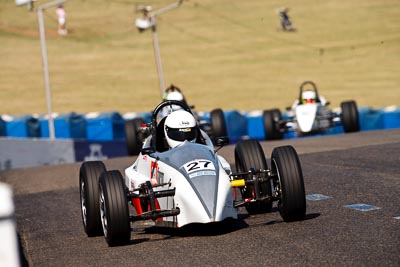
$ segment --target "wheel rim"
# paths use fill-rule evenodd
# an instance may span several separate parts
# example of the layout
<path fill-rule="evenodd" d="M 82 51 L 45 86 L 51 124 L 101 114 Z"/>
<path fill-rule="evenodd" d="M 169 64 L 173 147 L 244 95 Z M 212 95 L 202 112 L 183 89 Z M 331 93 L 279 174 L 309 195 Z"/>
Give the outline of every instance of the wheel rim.
<path fill-rule="evenodd" d="M 106 209 L 104 193 L 102 188 L 100 185 L 100 214 L 102 225 L 104 236 L 107 237 L 107 227 L 108 227 L 106 215 L 107 211 Z"/>
<path fill-rule="evenodd" d="M 272 195 L 273 195 L 279 198 L 278 203 L 278 207 L 281 208 L 282 202 L 282 192 L 281 179 L 280 174 L 278 169 L 277 164 L 274 158 L 272 158 L 273 168 L 274 166 L 273 170 L 275 171 L 278 178 L 276 183 L 275 184 L 276 180 L 272 182 L 271 183 Z M 272 166 L 271 167 L 272 169 Z"/>
<path fill-rule="evenodd" d="M 86 227 L 87 224 L 87 210 L 86 205 L 85 190 L 85 184 L 82 180 L 81 185 L 80 197 L 81 199 L 81 207 L 83 222 Z"/>

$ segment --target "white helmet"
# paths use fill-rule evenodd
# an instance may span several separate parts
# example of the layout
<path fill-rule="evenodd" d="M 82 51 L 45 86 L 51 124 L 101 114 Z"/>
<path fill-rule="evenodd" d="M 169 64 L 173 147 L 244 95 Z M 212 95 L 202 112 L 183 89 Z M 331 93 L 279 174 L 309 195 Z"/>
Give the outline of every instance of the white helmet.
<path fill-rule="evenodd" d="M 182 100 L 184 100 L 183 96 L 180 92 L 174 91 L 175 92 L 171 92 L 166 96 L 166 100 L 184 101 Z M 178 105 L 172 105 L 170 111 L 176 111 L 182 109 L 182 107 Z"/>
<path fill-rule="evenodd" d="M 315 91 L 304 91 L 302 94 L 302 102 L 305 103 L 315 103 L 316 99 L 316 95 Z"/>
<path fill-rule="evenodd" d="M 170 100 L 183 101 L 183 99 L 184 99 L 182 94 L 179 92 L 176 91 L 168 93 L 167 97 L 166 95 L 166 100 Z"/>
<path fill-rule="evenodd" d="M 178 110 L 168 115 L 165 121 L 164 130 L 165 136 L 169 146 L 173 148 L 181 144 L 186 140 L 191 142 L 195 142 L 197 137 L 197 127 L 195 119 L 192 114 L 186 111 L 182 110 Z"/>

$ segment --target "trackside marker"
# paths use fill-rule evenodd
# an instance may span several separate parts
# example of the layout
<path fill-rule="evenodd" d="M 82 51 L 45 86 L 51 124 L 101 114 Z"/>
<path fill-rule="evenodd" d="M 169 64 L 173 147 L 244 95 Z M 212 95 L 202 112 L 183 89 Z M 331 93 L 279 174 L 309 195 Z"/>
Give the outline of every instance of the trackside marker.
<path fill-rule="evenodd" d="M 356 204 L 354 204 L 343 206 L 346 208 L 348 208 L 361 211 L 369 211 L 381 209 L 382 208 L 371 205 L 360 203 Z"/>
<path fill-rule="evenodd" d="M 324 200 L 332 198 L 332 197 L 321 194 L 310 194 L 306 196 L 306 199 L 311 201 L 315 201 Z"/>

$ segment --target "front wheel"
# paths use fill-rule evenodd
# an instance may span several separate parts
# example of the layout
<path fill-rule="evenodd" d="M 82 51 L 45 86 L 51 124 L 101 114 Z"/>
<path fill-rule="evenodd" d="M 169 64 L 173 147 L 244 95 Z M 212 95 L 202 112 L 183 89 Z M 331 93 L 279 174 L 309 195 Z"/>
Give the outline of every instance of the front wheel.
<path fill-rule="evenodd" d="M 94 236 L 102 235 L 102 230 L 100 218 L 99 203 L 99 191 L 98 186 L 99 178 L 102 173 L 106 171 L 105 165 L 100 161 L 89 161 L 83 163 L 80 168 L 79 182 L 80 186 L 80 197 L 82 218 L 83 224 L 85 231 L 89 237 Z"/>
<path fill-rule="evenodd" d="M 296 150 L 291 146 L 281 146 L 283 147 L 278 147 L 273 150 L 271 158 L 271 166 L 272 174 L 276 175 L 277 179 L 275 185 L 275 190 L 278 194 L 279 198 L 278 206 L 282 219 L 287 222 L 292 221 L 302 220 L 305 218 L 306 210 L 305 190 L 302 171 L 299 159 Z"/>
<path fill-rule="evenodd" d="M 346 101 L 341 103 L 341 111 L 342 109 L 341 118 L 344 130 L 344 132 L 348 133 L 351 132 L 357 132 L 360 130 L 359 121 L 359 116 L 357 106 L 355 101 Z"/>
<path fill-rule="evenodd" d="M 141 131 L 142 124 L 144 123 L 143 119 L 139 118 L 134 119 L 126 122 L 125 125 L 126 144 L 127 144 L 128 155 L 131 156 L 138 155 L 140 152 L 144 138 L 144 136 L 142 132 Z"/>
<path fill-rule="evenodd" d="M 118 170 L 104 172 L 100 177 L 99 185 L 100 195 L 100 212 L 102 225 L 105 238 L 109 246 L 114 246 L 127 244 L 130 240 L 130 222 L 129 217 L 128 202 L 122 175 Z"/>
<path fill-rule="evenodd" d="M 239 172 L 246 172 L 253 168 L 257 170 L 267 170 L 268 168 L 267 162 L 262 148 L 258 141 L 253 139 L 249 139 L 238 143 L 235 148 L 235 158 L 236 170 Z M 251 202 L 247 202 L 246 209 L 250 214 L 270 212 L 272 209 L 272 201 L 268 199 Z M 252 186 L 247 186 L 241 189 L 242 196 L 243 200 L 248 199 L 254 199 L 255 197 L 254 186 L 250 185 Z M 271 196 L 271 188 L 270 184 L 264 183 L 260 187 L 260 196 Z"/>
<path fill-rule="evenodd" d="M 228 135 L 227 130 L 224 114 L 222 110 L 220 109 L 215 109 L 210 112 L 210 117 L 212 128 L 212 133 L 213 137 L 217 137 L 226 136 Z"/>
<path fill-rule="evenodd" d="M 283 134 L 281 131 L 279 123 L 282 119 L 282 117 L 281 113 L 279 109 L 274 109 L 270 110 L 265 110 L 263 113 L 263 118 L 266 140 L 279 140 L 283 138 Z"/>

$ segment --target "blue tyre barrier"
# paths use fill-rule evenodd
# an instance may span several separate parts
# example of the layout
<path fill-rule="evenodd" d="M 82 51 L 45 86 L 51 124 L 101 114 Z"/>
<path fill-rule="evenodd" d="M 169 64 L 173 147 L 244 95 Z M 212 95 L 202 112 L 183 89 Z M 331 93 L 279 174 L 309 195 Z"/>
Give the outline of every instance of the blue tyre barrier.
<path fill-rule="evenodd" d="M 261 140 L 265 140 L 266 136 L 262 114 L 263 114 L 263 111 L 253 111 L 246 114 L 247 122 L 247 131 L 249 138 Z"/>
<path fill-rule="evenodd" d="M 398 110 L 390 110 L 384 113 L 383 116 L 383 128 L 386 129 L 400 128 L 400 109 L 396 109 Z"/>
<path fill-rule="evenodd" d="M 54 116 L 53 121 L 54 121 L 55 135 L 56 138 L 63 138 L 86 139 L 86 121 L 83 115 L 72 112 L 72 113 L 61 114 Z M 41 116 L 40 120 L 41 128 L 41 133 L 42 137 L 49 138 L 49 132 L 48 117 L 46 114 L 45 116 Z"/>
<path fill-rule="evenodd" d="M 139 112 L 141 113 L 135 112 L 129 112 L 131 113 L 126 113 L 122 115 L 123 119 L 126 121 L 132 120 L 136 118 L 142 118 L 145 123 L 149 123 L 151 122 L 152 114 L 151 112 Z"/>
<path fill-rule="evenodd" d="M 224 115 L 228 134 L 229 138 L 233 141 L 238 141 L 240 140 L 242 136 L 246 136 L 247 134 L 247 121 L 246 117 L 237 111 L 235 110 L 231 110 L 233 111 L 224 111 Z"/>
<path fill-rule="evenodd" d="M 2 118 L 1 116 L 0 119 L 0 136 L 7 136 L 6 127 L 6 123 Z"/>
<path fill-rule="evenodd" d="M 105 141 L 110 140 L 120 140 L 125 139 L 125 122 L 121 115 L 117 112 L 107 112 L 103 113 L 89 113 L 85 115 L 86 120 L 87 124 L 87 140 L 97 140 L 101 141 L 101 140 Z"/>
<path fill-rule="evenodd" d="M 29 115 L 24 115 L 20 116 L 10 116 L 10 117 L 6 122 L 6 128 L 7 136 L 12 137 L 30 138 L 34 138 L 41 137 L 41 133 L 39 120 L 36 118 Z"/>

